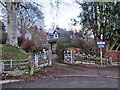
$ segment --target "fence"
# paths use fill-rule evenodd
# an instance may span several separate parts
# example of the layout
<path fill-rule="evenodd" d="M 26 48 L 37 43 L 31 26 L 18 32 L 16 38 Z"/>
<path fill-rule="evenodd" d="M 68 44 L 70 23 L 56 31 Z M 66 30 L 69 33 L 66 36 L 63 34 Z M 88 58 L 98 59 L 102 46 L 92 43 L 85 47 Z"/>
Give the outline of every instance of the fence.
<path fill-rule="evenodd" d="M 35 59 L 32 60 L 34 61 L 32 61 L 35 67 L 35 69 L 39 69 L 37 68 L 47 66 L 49 65 L 50 67 L 52 63 L 51 60 L 51 51 L 45 51 L 45 49 L 43 49 L 43 51 L 35 54 Z M 29 64 L 29 60 L 27 59 L 23 59 L 15 60 L 12 59 L 8 60 L 1 60 L 2 62 L 1 61 L 2 69 L 4 69 L 5 66 L 11 67 L 11 68 L 15 66 L 22 65 L 28 65 Z M 2 71 L 3 71 L 4 70 L 2 70 Z"/>
<path fill-rule="evenodd" d="M 89 55 L 91 54 L 85 55 L 84 53 L 82 54 L 78 53 L 80 52 L 77 53 L 73 50 L 69 51 L 69 50 L 65 51 L 64 52 L 64 63 L 77 64 L 81 63 L 82 64 L 101 64 L 101 62 L 99 61 L 101 61 L 100 57 L 96 57 L 95 55 L 93 56 Z M 102 59 L 103 63 L 104 64 L 112 64 L 112 58 L 104 58 Z"/>
<path fill-rule="evenodd" d="M 35 65 L 35 68 L 38 69 L 40 67 L 49 66 L 47 65 L 51 66 L 52 62 L 51 61 L 51 51 L 49 50 L 50 51 L 45 51 L 45 49 L 43 49 L 43 51 L 35 54 L 35 63 L 34 61 Z"/>
<path fill-rule="evenodd" d="M 12 59 L 8 60 L 1 60 L 4 64 L 4 66 L 8 66 L 13 67 L 15 65 L 23 65 L 28 64 L 28 59 L 23 59 L 15 60 Z M 24 63 L 23 64 L 23 62 L 24 62 Z M 6 63 L 7 63 L 7 64 L 6 65 Z"/>

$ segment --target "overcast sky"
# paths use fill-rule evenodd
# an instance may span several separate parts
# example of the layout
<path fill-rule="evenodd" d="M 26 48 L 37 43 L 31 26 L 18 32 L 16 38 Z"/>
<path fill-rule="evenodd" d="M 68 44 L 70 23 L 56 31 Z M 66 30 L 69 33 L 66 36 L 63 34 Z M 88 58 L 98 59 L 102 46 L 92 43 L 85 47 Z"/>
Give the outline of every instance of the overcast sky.
<path fill-rule="evenodd" d="M 50 0 L 40 0 L 42 1 L 37 0 L 35 1 L 41 4 L 42 4 L 43 8 L 42 10 L 44 14 L 45 18 L 45 22 L 46 28 L 47 29 L 51 28 L 53 23 L 56 25 L 57 25 L 61 28 L 66 28 L 68 30 L 72 28 L 77 28 L 81 26 L 75 27 L 71 24 L 74 23 L 69 19 L 73 19 L 77 16 L 78 16 L 81 11 L 78 4 L 75 3 L 75 0 L 59 0 L 61 1 L 58 11 L 56 9 L 52 8 L 51 9 Z M 53 5 L 55 6 L 55 3 L 54 2 L 57 0 L 51 0 L 53 1 Z M 56 10 L 57 12 L 57 17 L 56 14 Z"/>
<path fill-rule="evenodd" d="M 78 4 L 75 3 L 75 0 L 60 0 L 61 4 L 60 2 L 59 8 L 58 10 L 54 9 L 56 8 L 55 5 L 56 5 L 55 2 L 57 0 L 52 0 L 53 4 L 54 8 L 52 8 L 50 2 L 51 0 L 32 0 L 42 5 L 43 6 L 42 11 L 44 13 L 45 19 L 45 25 L 47 30 L 50 28 L 52 28 L 52 24 L 54 23 L 54 25 L 57 25 L 61 28 L 67 28 L 65 29 L 70 30 L 71 28 L 75 29 L 76 28 L 80 28 L 80 24 L 78 27 L 76 26 L 71 25 L 74 23 L 69 19 L 73 19 L 78 16 L 81 11 L 81 9 L 80 9 Z M 56 16 L 56 12 L 57 10 L 57 14 Z"/>

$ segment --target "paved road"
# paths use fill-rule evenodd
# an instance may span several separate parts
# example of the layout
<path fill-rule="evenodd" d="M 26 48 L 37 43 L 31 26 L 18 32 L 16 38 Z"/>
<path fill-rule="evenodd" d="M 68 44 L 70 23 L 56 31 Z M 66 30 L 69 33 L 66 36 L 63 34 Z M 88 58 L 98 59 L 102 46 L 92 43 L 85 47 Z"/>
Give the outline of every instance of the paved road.
<path fill-rule="evenodd" d="M 3 88 L 118 88 L 119 84 L 118 86 L 118 68 L 117 67 L 111 68 L 90 68 L 78 66 L 74 66 L 68 65 L 60 64 L 56 62 L 55 63 L 53 66 L 55 68 L 56 72 L 56 76 L 52 78 L 49 78 L 35 81 L 27 82 L 20 82 L 8 84 L 3 85 Z"/>

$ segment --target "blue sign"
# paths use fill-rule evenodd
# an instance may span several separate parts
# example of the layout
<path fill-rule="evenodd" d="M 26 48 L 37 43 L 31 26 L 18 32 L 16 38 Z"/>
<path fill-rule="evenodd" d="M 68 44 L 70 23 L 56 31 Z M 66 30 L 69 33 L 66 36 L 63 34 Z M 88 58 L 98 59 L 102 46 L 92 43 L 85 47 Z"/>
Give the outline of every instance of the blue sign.
<path fill-rule="evenodd" d="M 103 45 L 98 45 L 99 48 L 103 48 L 105 46 Z"/>

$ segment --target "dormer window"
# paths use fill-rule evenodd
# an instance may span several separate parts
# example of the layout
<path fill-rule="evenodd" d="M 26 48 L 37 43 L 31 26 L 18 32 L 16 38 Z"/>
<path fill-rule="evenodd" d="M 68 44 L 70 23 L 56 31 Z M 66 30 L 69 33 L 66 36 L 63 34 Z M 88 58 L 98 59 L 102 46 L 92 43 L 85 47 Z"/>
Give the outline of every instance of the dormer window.
<path fill-rule="evenodd" d="M 58 38 L 58 35 L 55 31 L 54 36 L 54 38 Z"/>

